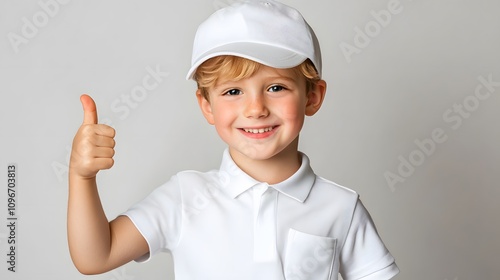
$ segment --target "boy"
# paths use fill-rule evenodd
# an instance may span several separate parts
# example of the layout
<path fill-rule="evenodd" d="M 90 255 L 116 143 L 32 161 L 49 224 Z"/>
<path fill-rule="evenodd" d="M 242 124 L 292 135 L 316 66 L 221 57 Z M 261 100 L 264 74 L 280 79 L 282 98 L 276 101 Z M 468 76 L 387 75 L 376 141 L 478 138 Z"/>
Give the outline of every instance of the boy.
<path fill-rule="evenodd" d="M 381 241 L 369 215 L 354 192 L 315 175 L 310 167 L 308 157 L 298 151 L 298 140 L 305 116 L 313 116 L 320 109 L 326 90 L 326 82 L 321 79 L 321 57 L 318 42 L 312 30 L 296 10 L 275 1 L 245 1 L 217 11 L 199 27 L 194 42 L 192 66 L 187 75 L 199 84 L 196 94 L 200 108 L 208 123 L 214 125 L 219 135 L 228 144 L 219 170 L 207 172 L 184 171 L 177 174 L 142 201 L 108 224 L 99 199 L 95 177 L 99 170 L 113 166 L 114 129 L 97 123 L 96 105 L 88 95 L 81 95 L 85 119 L 74 140 L 70 164 L 68 222 L 68 239 L 73 262 L 82 273 L 91 274 L 106 272 L 132 260 L 145 261 L 160 250 L 170 251 L 174 260 L 176 279 L 337 279 L 340 271 L 344 279 L 390 279 L 399 272 L 394 259 Z"/>

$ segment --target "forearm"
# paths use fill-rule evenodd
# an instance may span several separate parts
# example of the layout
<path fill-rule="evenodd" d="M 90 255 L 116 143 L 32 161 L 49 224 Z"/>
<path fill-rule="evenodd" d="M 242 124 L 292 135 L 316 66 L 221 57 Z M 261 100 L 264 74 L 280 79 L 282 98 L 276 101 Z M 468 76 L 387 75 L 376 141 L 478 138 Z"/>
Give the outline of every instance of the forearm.
<path fill-rule="evenodd" d="M 147 243 L 135 226 L 127 217 L 119 217 L 112 222 L 108 222 L 99 197 L 95 176 L 101 170 L 112 168 L 114 162 L 113 158 L 115 142 L 114 140 L 115 132 L 113 128 L 103 124 L 98 124 L 97 117 L 97 111 L 94 100 L 89 95 L 82 95 L 80 99 L 84 110 L 84 121 L 74 137 L 69 170 L 69 187 L 67 232 L 70 252 L 73 262 L 80 272 L 86 274 L 96 274 L 106 272 L 147 253 L 149 248 Z"/>
<path fill-rule="evenodd" d="M 111 251 L 111 240 L 109 223 L 103 209 L 99 196 L 95 178 L 85 179 L 70 173 L 69 181 L 68 216 L 67 227 L 68 225 L 68 239 L 71 256 L 75 265 L 82 273 L 89 274 L 100 273 L 100 267 L 105 267 Z"/>

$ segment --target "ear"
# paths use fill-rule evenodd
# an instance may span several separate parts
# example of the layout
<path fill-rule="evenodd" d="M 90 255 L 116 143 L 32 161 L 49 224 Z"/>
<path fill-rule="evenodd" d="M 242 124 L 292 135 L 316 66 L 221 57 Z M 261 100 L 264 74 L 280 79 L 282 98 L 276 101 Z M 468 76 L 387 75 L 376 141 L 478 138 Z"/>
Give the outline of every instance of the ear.
<path fill-rule="evenodd" d="M 196 92 L 196 96 L 198 101 L 199 106 L 205 118 L 209 124 L 213 125 L 214 123 L 214 119 L 210 102 L 203 96 L 200 89 L 199 88 Z"/>
<path fill-rule="evenodd" d="M 320 108 L 323 102 L 326 92 L 327 85 L 325 81 L 324 80 L 320 80 L 314 85 L 313 86 L 308 93 L 305 114 L 308 116 L 313 116 Z"/>

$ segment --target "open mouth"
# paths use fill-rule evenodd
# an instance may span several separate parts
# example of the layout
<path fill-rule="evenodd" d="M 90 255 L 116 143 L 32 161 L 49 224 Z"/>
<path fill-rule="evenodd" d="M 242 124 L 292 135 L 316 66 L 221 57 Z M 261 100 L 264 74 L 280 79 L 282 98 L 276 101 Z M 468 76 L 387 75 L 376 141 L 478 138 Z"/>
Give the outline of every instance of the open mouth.
<path fill-rule="evenodd" d="M 242 130 L 248 133 L 256 134 L 260 134 L 272 131 L 275 127 L 268 127 L 264 128 L 242 128 Z"/>

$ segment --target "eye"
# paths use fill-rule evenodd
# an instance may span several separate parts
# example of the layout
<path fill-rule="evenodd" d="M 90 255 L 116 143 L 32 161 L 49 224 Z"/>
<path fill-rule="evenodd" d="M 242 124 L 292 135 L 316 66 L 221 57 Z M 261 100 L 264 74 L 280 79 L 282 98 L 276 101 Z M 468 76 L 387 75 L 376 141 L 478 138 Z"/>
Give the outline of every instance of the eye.
<path fill-rule="evenodd" d="M 242 94 L 241 90 L 237 89 L 231 89 L 227 91 L 222 95 L 238 95 Z"/>
<path fill-rule="evenodd" d="M 286 88 L 280 85 L 274 85 L 270 87 L 269 86 L 268 91 L 273 92 L 277 92 L 281 91 L 285 89 Z"/>

